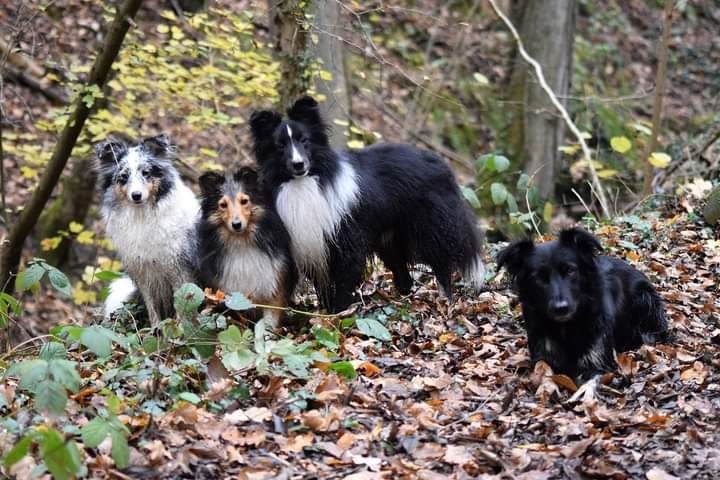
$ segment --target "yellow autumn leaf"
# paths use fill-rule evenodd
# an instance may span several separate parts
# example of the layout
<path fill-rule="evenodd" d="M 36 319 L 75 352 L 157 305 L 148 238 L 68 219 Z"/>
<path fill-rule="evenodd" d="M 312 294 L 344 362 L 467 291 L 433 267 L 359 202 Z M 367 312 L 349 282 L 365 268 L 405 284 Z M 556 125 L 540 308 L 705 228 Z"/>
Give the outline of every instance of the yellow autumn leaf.
<path fill-rule="evenodd" d="M 77 282 L 73 291 L 73 300 L 76 305 L 89 304 L 96 303 L 97 299 L 97 293 L 93 291 L 83 289 L 83 282 Z"/>
<path fill-rule="evenodd" d="M 49 251 L 54 250 L 58 247 L 62 240 L 62 237 L 58 236 L 46 238 L 41 241 L 41 249 L 44 251 Z"/>
<path fill-rule="evenodd" d="M 543 220 L 547 223 L 549 223 L 552 219 L 554 211 L 554 206 L 551 202 L 547 202 L 544 204 L 543 213 Z"/>
<path fill-rule="evenodd" d="M 652 152 L 648 160 L 654 167 L 662 169 L 667 167 L 671 161 L 671 157 L 667 154 L 662 152 Z"/>
<path fill-rule="evenodd" d="M 79 243 L 85 245 L 89 245 L 93 244 L 94 240 L 94 232 L 86 230 L 79 233 L 76 239 Z"/>
<path fill-rule="evenodd" d="M 84 228 L 84 226 L 80 223 L 73 221 L 72 220 L 68 226 L 68 228 L 71 233 L 76 234 L 80 233 Z"/>
<path fill-rule="evenodd" d="M 606 179 L 609 178 L 613 177 L 618 174 L 617 170 L 613 169 L 601 169 L 603 170 L 598 170 L 597 173 L 598 177 Z"/>
<path fill-rule="evenodd" d="M 164 24 L 161 24 L 156 27 L 157 32 L 164 34 L 168 33 L 170 31 L 170 27 L 169 26 Z"/>
<path fill-rule="evenodd" d="M 578 152 L 580 148 L 580 144 L 574 144 L 570 145 L 564 145 L 559 147 L 558 149 L 559 151 L 568 155 L 572 155 Z"/>
<path fill-rule="evenodd" d="M 611 138 L 610 144 L 613 150 L 619 153 L 623 154 L 629 151 L 632 147 L 632 143 L 627 137 L 623 136 L 617 136 Z"/>
<path fill-rule="evenodd" d="M 364 142 L 363 142 L 359 140 L 351 140 L 347 142 L 347 147 L 350 148 L 362 148 L 365 146 Z"/>
<path fill-rule="evenodd" d="M 93 284 L 97 280 L 96 275 L 102 269 L 89 265 L 84 268 L 81 278 L 87 285 Z"/>

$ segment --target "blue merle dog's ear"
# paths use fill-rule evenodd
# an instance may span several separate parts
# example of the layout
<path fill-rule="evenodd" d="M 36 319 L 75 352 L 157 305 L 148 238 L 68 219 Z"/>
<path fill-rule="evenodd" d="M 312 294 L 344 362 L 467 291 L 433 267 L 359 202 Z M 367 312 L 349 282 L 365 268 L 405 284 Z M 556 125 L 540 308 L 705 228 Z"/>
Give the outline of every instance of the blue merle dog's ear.
<path fill-rule="evenodd" d="M 95 145 L 95 152 L 97 160 L 98 161 L 96 166 L 98 170 L 110 169 L 115 167 L 119 159 L 125 155 L 128 149 L 127 144 L 121 140 L 113 138 L 110 138 Z"/>
<path fill-rule="evenodd" d="M 219 192 L 220 188 L 225 182 L 225 176 L 216 172 L 206 172 L 199 177 L 199 183 L 202 195 L 206 197 L 215 194 Z"/>
<path fill-rule="evenodd" d="M 258 174 L 256 169 L 252 167 L 248 166 L 244 166 L 239 169 L 233 174 L 233 179 L 238 182 L 254 187 L 258 185 Z"/>
<path fill-rule="evenodd" d="M 534 250 L 534 243 L 528 239 L 514 241 L 498 253 L 496 259 L 498 271 L 504 267 L 513 278 L 517 277 L 522 271 L 529 255 Z"/>
<path fill-rule="evenodd" d="M 249 122 L 252 134 L 256 142 L 264 138 L 271 136 L 283 118 L 278 113 L 267 110 L 253 112 L 250 117 Z"/>
<path fill-rule="evenodd" d="M 578 228 L 565 229 L 560 233 L 559 240 L 560 244 L 576 249 L 581 253 L 591 257 L 602 251 L 602 247 L 597 238 L 585 230 Z"/>
<path fill-rule="evenodd" d="M 172 156 L 174 152 L 174 148 L 170 139 L 166 134 L 160 134 L 158 135 L 144 138 L 140 143 L 145 151 L 157 158 L 168 158 Z"/>

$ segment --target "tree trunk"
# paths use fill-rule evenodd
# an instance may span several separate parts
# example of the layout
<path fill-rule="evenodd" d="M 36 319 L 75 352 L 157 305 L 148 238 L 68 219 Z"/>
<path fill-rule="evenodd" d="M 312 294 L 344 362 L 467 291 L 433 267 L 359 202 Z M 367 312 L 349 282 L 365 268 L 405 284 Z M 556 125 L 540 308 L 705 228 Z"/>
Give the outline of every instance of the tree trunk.
<path fill-rule="evenodd" d="M 342 40 L 343 36 L 341 8 L 340 3 L 336 0 L 314 0 L 312 5 L 313 21 L 312 32 L 317 34 L 317 43 L 310 42 L 310 49 L 321 62 L 321 68 L 331 74 L 331 78 L 326 80 L 321 77 L 315 79 L 315 90 L 326 97 L 326 101 L 320 103 L 323 116 L 331 127 L 331 144 L 336 148 L 345 148 L 347 141 L 346 133 L 350 118 L 350 99 L 348 85 L 345 73 L 346 62 L 344 46 Z"/>
<path fill-rule="evenodd" d="M 52 155 L 35 191 L 2 246 L 2 254 L 0 258 L 0 286 L 4 292 L 11 293 L 14 289 L 14 276 L 18 268 L 24 242 L 35 225 L 54 189 L 70 156 L 91 109 L 82 99 L 82 95 L 78 95 L 75 101 L 74 110 L 60 135 Z M 102 48 L 97 57 L 85 85 L 103 87 L 111 67 L 120 50 L 122 43 L 130 25 L 129 21 L 134 17 L 143 0 L 126 0 L 116 9 L 116 14 Z"/>
<path fill-rule="evenodd" d="M 305 16 L 306 0 L 268 0 L 270 35 L 274 42 L 275 56 L 280 63 L 281 79 L 278 85 L 279 100 L 277 106 L 283 112 L 293 101 L 306 92 L 309 84 L 306 68 L 308 53 L 306 49 L 308 32 Z"/>
<path fill-rule="evenodd" d="M 565 124 L 559 116 L 547 95 L 541 88 L 528 64 L 518 59 L 511 74 L 509 99 L 512 110 L 512 117 L 508 133 L 508 147 L 512 156 L 521 161 L 527 174 L 533 177 L 533 184 L 537 186 L 541 197 L 545 199 L 553 199 L 556 179 L 559 169 L 560 154 L 558 147 L 562 145 L 565 132 Z M 513 22 L 518 26 L 520 36 L 527 51 L 542 67 L 548 84 L 565 106 L 570 89 L 576 14 L 576 0 L 548 0 L 541 2 L 530 0 L 517 0 L 512 7 Z"/>
<path fill-rule="evenodd" d="M 71 221 L 80 223 L 84 222 L 93 199 L 96 177 L 93 165 L 93 156 L 89 154 L 77 160 L 72 166 L 69 175 L 64 176 L 61 182 L 62 186 L 61 192 L 43 212 L 40 218 L 37 231 L 39 239 L 55 236 L 59 230 L 66 229 Z M 64 238 L 57 248 L 43 255 L 47 262 L 62 269 L 67 261 L 73 241 L 69 238 Z"/>

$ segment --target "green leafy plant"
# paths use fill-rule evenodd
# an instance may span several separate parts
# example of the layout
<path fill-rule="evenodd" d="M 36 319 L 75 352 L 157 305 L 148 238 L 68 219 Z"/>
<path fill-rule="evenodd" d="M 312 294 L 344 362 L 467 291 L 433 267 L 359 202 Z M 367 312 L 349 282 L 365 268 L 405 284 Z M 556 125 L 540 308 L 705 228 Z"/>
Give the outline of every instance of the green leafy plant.
<path fill-rule="evenodd" d="M 16 289 L 21 292 L 30 289 L 37 289 L 43 277 L 47 274 L 47 277 L 54 289 L 67 297 L 72 297 L 72 289 L 67 276 L 57 268 L 50 265 L 40 258 L 35 258 L 29 263 L 27 268 L 19 273 L 16 279 Z"/>
<path fill-rule="evenodd" d="M 59 480 L 71 479 L 82 475 L 85 471 L 80 451 L 73 439 L 67 439 L 58 431 L 50 427 L 42 425 L 33 429 L 22 437 L 7 454 L 4 459 L 4 467 L 8 469 L 17 463 L 29 453 L 30 448 L 33 444 L 38 446 L 40 455 L 45 467 L 52 475 L 54 479 Z"/>

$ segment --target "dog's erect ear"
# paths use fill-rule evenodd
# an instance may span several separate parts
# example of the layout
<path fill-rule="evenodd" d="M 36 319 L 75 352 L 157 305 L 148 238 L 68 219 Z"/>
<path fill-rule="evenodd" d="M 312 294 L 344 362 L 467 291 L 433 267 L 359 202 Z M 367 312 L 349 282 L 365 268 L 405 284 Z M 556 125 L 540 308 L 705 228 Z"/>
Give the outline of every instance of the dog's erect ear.
<path fill-rule="evenodd" d="M 511 277 L 517 277 L 522 270 L 528 256 L 534 248 L 534 243 L 528 239 L 516 240 L 499 252 L 496 259 L 498 270 L 504 267 L 507 270 Z"/>
<path fill-rule="evenodd" d="M 164 157 L 169 157 L 172 155 L 174 148 L 168 136 L 164 134 L 160 134 L 158 135 L 144 138 L 141 142 L 143 149 L 155 157 L 161 158 Z"/>
<path fill-rule="evenodd" d="M 584 254 L 592 256 L 602 251 L 602 247 L 597 238 L 585 230 L 578 228 L 572 228 L 561 231 L 559 239 L 561 245 L 573 247 Z"/>
<path fill-rule="evenodd" d="M 258 182 L 258 174 L 256 169 L 252 167 L 248 166 L 243 166 L 233 174 L 233 177 L 236 182 L 241 182 L 246 184 L 250 186 L 256 186 Z"/>
<path fill-rule="evenodd" d="M 225 183 L 225 176 L 216 172 L 206 172 L 199 177 L 199 183 L 201 191 L 203 196 L 208 196 L 217 193 L 222 185 Z"/>
<path fill-rule="evenodd" d="M 113 139 L 111 138 L 99 143 L 95 147 L 95 153 L 99 164 L 99 168 L 108 167 L 114 167 L 119 159 L 126 153 L 128 148 L 126 143 L 121 140 Z"/>
<path fill-rule="evenodd" d="M 287 113 L 289 118 L 298 122 L 310 125 L 315 125 L 322 124 L 322 119 L 320 113 L 319 105 L 315 99 L 309 96 L 304 96 L 299 99 L 288 109 Z"/>
<path fill-rule="evenodd" d="M 253 137 L 257 141 L 272 134 L 283 118 L 278 113 L 267 110 L 256 111 L 251 114 L 249 121 L 250 126 Z"/>

